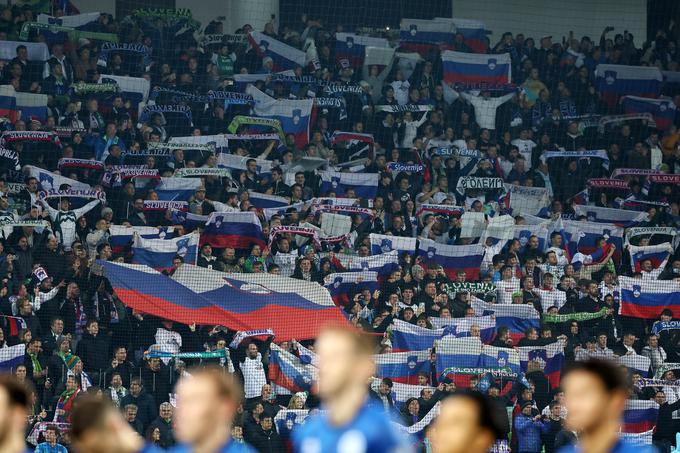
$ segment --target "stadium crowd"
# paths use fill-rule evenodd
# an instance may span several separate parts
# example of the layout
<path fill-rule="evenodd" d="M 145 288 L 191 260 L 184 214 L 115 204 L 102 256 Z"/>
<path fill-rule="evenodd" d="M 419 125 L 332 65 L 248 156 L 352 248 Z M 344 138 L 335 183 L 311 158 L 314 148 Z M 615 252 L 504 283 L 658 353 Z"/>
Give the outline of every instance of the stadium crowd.
<path fill-rule="evenodd" d="M 410 238 L 421 245 L 399 255 L 371 289 L 360 280 L 334 299 L 350 322 L 375 337 L 377 355 L 398 351 L 395 329 L 444 329 L 457 319 L 480 317 L 496 305 L 528 305 L 543 321 L 521 332 L 495 318 L 492 337 L 484 342 L 498 348 L 545 350 L 557 343 L 565 364 L 590 357 L 646 357 L 647 370 L 630 367 L 634 380 L 656 377 L 660 380 L 631 389 L 631 398 L 658 403 L 653 442 L 668 452 L 680 427 L 680 330 L 672 322 L 680 313 L 675 305 L 644 316 L 623 315 L 621 277 L 656 286 L 669 303 L 680 298 L 680 258 L 676 242 L 680 219 L 680 115 L 661 128 L 646 116 L 624 114 L 620 103 L 608 103 L 596 82 L 595 69 L 600 64 L 656 67 L 669 72 L 678 71 L 678 28 L 660 31 L 639 49 L 629 33 L 555 40 L 494 31 L 497 42 L 486 43 L 486 54 L 510 54 L 512 77 L 508 84 L 475 87 L 446 84 L 439 45 L 418 53 L 395 54 L 385 66 L 360 65 L 336 55 L 335 34 L 345 32 L 340 24 L 325 24 L 306 16 L 297 24 L 280 26 L 271 21 L 260 34 L 306 52 L 309 63 L 277 75 L 281 63 L 244 36 L 254 31 L 248 24 L 230 34 L 218 19 L 202 28 L 181 11 L 142 10 L 122 19 L 104 13 L 74 31 L 35 26 L 39 11 L 15 6 L 0 9 L 0 40 L 14 48 L 16 57 L 0 62 L 4 100 L 23 93 L 46 94 L 45 114 L 19 114 L 20 107 L 2 104 L 2 173 L 0 181 L 0 307 L 3 317 L 0 341 L 2 349 L 24 345 L 25 353 L 4 366 L 35 387 L 29 439 L 40 452 L 60 451 L 55 444 L 69 445 L 70 412 L 79 395 L 99 391 L 111 399 L 138 433 L 164 449 L 173 445 L 173 385 L 191 364 L 209 360 L 240 376 L 246 395 L 231 435 L 263 452 L 286 451 L 291 418 L 274 423 L 281 411 L 315 409 L 319 404 L 314 392 L 292 390 L 272 382 L 268 370 L 272 342 L 298 360 L 313 349 L 313 338 L 280 342 L 258 336 L 234 343 L 237 332 L 221 325 L 186 325 L 125 307 L 98 268 L 97 260 L 136 263 L 131 244 L 114 243 L 111 226 L 156 227 L 182 234 L 202 230 L 211 212 L 255 212 L 261 236 L 244 246 L 217 247 L 202 241 L 195 265 L 224 272 L 269 273 L 329 286 L 328 276 L 349 271 L 348 259 L 380 255 Z M 532 356 L 511 379 L 491 366 L 465 379 L 441 371 L 435 346 L 427 359 L 426 370 L 405 379 L 420 392 L 403 399 L 395 379 L 379 375 L 372 385 L 374 401 L 407 427 L 418 426 L 443 396 L 461 386 L 476 386 L 508 407 L 513 421 L 512 451 L 552 453 L 575 438 L 563 425 L 562 392 L 548 375 L 548 356 Z M 246 91 L 282 100 L 320 98 L 303 138 L 289 130 L 262 133 L 274 123 L 257 123 Z M 591 216 L 591 206 L 599 213 L 636 211 L 639 215 L 600 231 L 587 251 L 565 233 L 603 220 Z M 434 260 L 423 242 L 434 246 L 483 247 L 475 266 L 449 269 Z M 313 240 L 298 227 L 322 228 L 322 206 L 349 218 L 349 231 L 338 241 Z M 158 203 L 163 186 L 183 171 L 200 177 L 183 206 Z M 371 196 L 339 176 L 328 185 L 321 173 L 379 174 Z M 176 353 L 227 351 L 220 359 L 149 356 L 153 346 Z M 146 99 L 139 99 L 115 83 L 116 77 L 148 84 Z M 216 148 L 187 138 L 231 134 L 227 144 Z M 46 42 L 50 54 L 45 61 L 29 57 L 27 45 Z M 262 196 L 286 201 L 286 206 L 273 211 L 256 206 Z M 671 104 L 680 104 L 680 91 L 670 82 L 663 89 Z M 460 33 L 448 48 L 461 52 L 472 51 Z M 186 259 L 178 254 L 164 271 L 171 275 Z M 470 187 L 460 183 L 498 180 L 502 185 Z M 223 165 L 225 153 L 241 159 L 239 166 Z M 484 337 L 471 320 L 468 336 Z M 504 215 L 513 220 L 492 229 Z M 617 244 L 610 228 L 621 228 Z M 248 79 L 261 93 L 242 85 Z"/>

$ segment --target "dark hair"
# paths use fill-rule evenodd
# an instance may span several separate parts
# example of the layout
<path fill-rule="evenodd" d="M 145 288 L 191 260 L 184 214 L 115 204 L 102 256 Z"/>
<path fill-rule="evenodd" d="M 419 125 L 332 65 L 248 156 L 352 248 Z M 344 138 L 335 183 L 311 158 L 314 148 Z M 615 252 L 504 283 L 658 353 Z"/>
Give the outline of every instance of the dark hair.
<path fill-rule="evenodd" d="M 8 395 L 9 406 L 14 407 L 19 406 L 28 410 L 30 403 L 30 394 L 33 389 L 26 384 L 19 381 L 14 375 L 8 374 L 0 374 L 0 388 L 4 388 Z"/>
<path fill-rule="evenodd" d="M 584 372 L 596 377 L 600 380 L 608 393 L 613 393 L 619 391 L 626 391 L 628 387 L 627 376 L 619 367 L 607 361 L 594 359 L 590 359 L 582 362 L 576 362 L 563 373 L 563 379 L 570 374 L 576 372 Z"/>
<path fill-rule="evenodd" d="M 501 439 L 506 438 L 509 430 L 508 419 L 506 412 L 499 404 L 490 397 L 482 394 L 476 391 L 465 390 L 456 392 L 446 399 L 460 398 L 464 398 L 471 402 L 477 407 L 478 425 L 483 429 L 489 430 L 493 435 L 495 439 Z"/>

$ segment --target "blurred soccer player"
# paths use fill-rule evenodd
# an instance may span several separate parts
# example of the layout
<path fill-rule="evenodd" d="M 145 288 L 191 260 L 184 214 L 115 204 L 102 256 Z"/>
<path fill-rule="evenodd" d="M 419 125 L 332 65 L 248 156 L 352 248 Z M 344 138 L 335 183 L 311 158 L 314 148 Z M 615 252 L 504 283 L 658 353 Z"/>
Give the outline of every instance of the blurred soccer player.
<path fill-rule="evenodd" d="M 375 365 L 372 359 L 373 348 L 371 340 L 348 328 L 330 328 L 321 332 L 316 343 L 316 350 L 319 368 L 318 387 L 323 406 L 327 413 L 311 416 L 305 424 L 295 429 L 292 434 L 294 452 L 300 453 L 321 453 L 332 452 L 373 453 L 410 451 L 406 437 L 400 433 L 382 409 L 369 405 L 368 400 L 368 382 L 375 372 Z"/>
<path fill-rule="evenodd" d="M 182 444 L 171 451 L 174 453 L 257 453 L 251 447 L 236 440 L 231 437 L 232 423 L 241 397 L 241 393 L 231 376 L 226 374 L 222 368 L 212 367 L 208 367 L 190 371 L 191 377 L 182 378 L 176 388 L 177 408 L 175 413 L 174 426 L 175 438 Z"/>
<path fill-rule="evenodd" d="M 567 428 L 578 433 L 578 444 L 562 448 L 559 453 L 646 453 L 656 452 L 655 448 L 650 445 L 629 444 L 620 439 L 618 434 L 628 393 L 628 388 L 624 371 L 612 364 L 601 360 L 590 360 L 583 362 L 578 362 L 566 372 L 562 381 L 567 412 Z"/>
<path fill-rule="evenodd" d="M 29 394 L 28 389 L 13 376 L 9 375 L 0 375 L 0 452 L 7 453 L 18 453 L 27 452 L 25 438 L 25 432 L 27 420 L 29 403 Z"/>
<path fill-rule="evenodd" d="M 161 452 L 156 447 L 146 444 L 142 438 L 133 430 L 116 407 L 106 400 L 102 398 L 88 396 L 76 402 L 72 415 L 71 435 L 72 445 L 76 453 L 157 453 Z"/>
<path fill-rule="evenodd" d="M 497 439 L 507 438 L 508 423 L 506 410 L 488 397 L 477 392 L 466 392 L 456 394 L 441 401 L 440 413 L 428 434 L 433 453 L 487 453 Z"/>

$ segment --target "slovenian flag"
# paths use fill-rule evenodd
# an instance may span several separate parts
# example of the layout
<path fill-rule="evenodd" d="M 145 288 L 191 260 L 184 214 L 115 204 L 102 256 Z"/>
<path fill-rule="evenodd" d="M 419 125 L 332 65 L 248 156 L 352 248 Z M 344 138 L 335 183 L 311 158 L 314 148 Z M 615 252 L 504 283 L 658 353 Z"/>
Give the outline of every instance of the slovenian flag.
<path fill-rule="evenodd" d="M 418 255 L 422 257 L 425 263 L 431 263 L 433 262 L 442 266 L 448 278 L 454 279 L 457 271 L 464 270 L 469 281 L 475 281 L 479 279 L 480 268 L 484 254 L 484 250 L 483 246 L 478 244 L 472 245 L 462 245 L 458 246 L 454 245 L 441 244 L 429 239 L 420 239 L 419 245 Z"/>
<path fill-rule="evenodd" d="M 533 306 L 521 304 L 517 305 L 504 305 L 487 303 L 475 298 L 471 304 L 477 316 L 483 316 L 494 315 L 496 318 L 496 329 L 504 326 L 509 328 L 511 338 L 515 343 L 524 337 L 524 332 L 529 328 L 540 329 L 540 314 Z"/>
<path fill-rule="evenodd" d="M 246 93 L 253 96 L 254 104 L 253 109 L 254 113 L 261 117 L 279 120 L 283 130 L 287 134 L 293 134 L 295 137 L 295 143 L 300 148 L 304 147 L 309 141 L 309 128 L 312 109 L 314 101 L 312 99 L 298 100 L 275 99 L 264 93 L 255 87 L 251 85 L 246 88 Z"/>
<path fill-rule="evenodd" d="M 488 42 L 486 25 L 482 22 L 478 20 L 458 18 L 452 18 L 451 20 L 455 26 L 456 32 L 462 34 L 465 43 L 470 49 L 476 53 L 485 53 L 488 47 Z M 435 20 L 448 20 L 444 18 L 435 18 Z"/>
<path fill-rule="evenodd" d="M 642 377 L 648 377 L 650 368 L 651 362 L 650 358 L 642 355 L 636 354 L 626 355 L 617 357 L 616 362 L 620 365 L 625 366 L 631 373 L 638 373 Z"/>
<path fill-rule="evenodd" d="M 616 245 L 616 250 L 613 256 L 614 262 L 619 262 L 623 248 L 623 239 L 624 229 L 613 224 L 609 223 L 582 222 L 576 221 L 562 221 L 563 228 L 560 232 L 563 238 L 563 246 L 566 246 L 568 257 L 574 257 L 578 252 L 587 255 L 592 255 L 598 253 L 597 242 L 600 238 L 604 237 L 608 244 Z"/>
<path fill-rule="evenodd" d="M 347 60 L 349 65 L 354 68 L 359 68 L 363 65 L 366 47 L 388 48 L 389 44 L 387 40 L 383 38 L 377 38 L 341 32 L 336 34 L 336 43 L 335 54 L 336 64 L 340 65 L 341 60 Z"/>
<path fill-rule="evenodd" d="M 413 351 L 387 353 L 375 355 L 374 358 L 377 370 L 377 376 L 381 378 L 389 378 L 395 382 L 407 384 L 417 384 L 418 380 L 418 374 L 423 373 L 430 374 L 430 350 L 415 350 Z"/>
<path fill-rule="evenodd" d="M 628 228 L 636 226 L 643 222 L 647 221 L 649 215 L 645 212 L 640 212 L 621 209 L 600 207 L 585 205 L 578 205 L 573 207 L 574 211 L 577 216 L 585 216 L 589 222 L 608 223 L 614 224 L 620 227 Z"/>
<path fill-rule="evenodd" d="M 259 219 L 254 212 L 214 212 L 210 214 L 205 229 L 201 235 L 201 246 L 207 243 L 214 247 L 221 248 L 231 247 L 238 249 L 248 249 L 254 245 L 259 245 L 264 248 L 267 245 L 262 236 L 262 227 Z"/>
<path fill-rule="evenodd" d="M 395 318 L 391 327 L 391 338 L 393 351 L 417 351 L 429 349 L 433 347 L 435 340 L 442 338 L 445 329 L 440 329 L 434 330 L 421 327 L 415 325 Z"/>
<path fill-rule="evenodd" d="M 618 100 L 620 96 L 629 95 L 651 98 L 656 98 L 660 95 L 663 80 L 663 76 L 660 70 L 655 66 L 634 66 L 607 64 L 599 64 L 596 68 L 595 72 L 597 89 L 602 95 L 604 101 L 610 105 L 614 105 Z"/>
<path fill-rule="evenodd" d="M 117 75 L 106 74 L 101 76 L 97 82 L 101 84 L 110 83 L 114 83 L 118 86 L 120 93 L 125 99 L 130 101 L 133 106 L 137 107 L 141 103 L 148 101 L 150 90 L 150 82 L 144 78 L 138 77 L 121 76 Z"/>
<path fill-rule="evenodd" d="M 338 306 L 347 306 L 350 302 L 350 296 L 358 293 L 365 289 L 369 289 L 371 293 L 380 288 L 377 277 L 379 273 L 372 271 L 364 271 L 360 272 L 351 272 L 333 273 L 326 276 L 324 280 L 324 286 L 329 292 L 334 302 Z"/>
<path fill-rule="evenodd" d="M 452 51 L 444 51 L 442 54 L 442 61 L 443 79 L 446 83 L 451 84 L 461 83 L 464 84 L 477 84 L 482 83 L 503 85 L 504 84 L 509 84 L 511 80 L 511 59 L 509 54 L 475 54 Z"/>
<path fill-rule="evenodd" d="M 626 400 L 623 419 L 622 431 L 628 433 L 642 433 L 651 430 L 655 428 L 659 411 L 659 406 L 654 400 Z"/>
<path fill-rule="evenodd" d="M 349 189 L 353 189 L 357 197 L 366 198 L 374 198 L 377 194 L 379 178 L 379 173 L 355 173 L 331 171 L 320 171 L 321 181 L 321 193 L 326 194 L 332 192 L 339 197 L 344 197 Z"/>
<path fill-rule="evenodd" d="M 479 367 L 487 367 L 510 368 L 511 371 L 515 373 L 520 373 L 521 369 L 520 359 L 520 355 L 517 349 L 497 347 L 489 345 L 483 345 L 482 351 L 480 357 Z"/>
<path fill-rule="evenodd" d="M 25 345 L 24 343 L 13 346 L 4 348 L 0 348 L 0 371 L 8 372 L 12 372 L 19 365 L 24 364 L 25 349 Z"/>
<path fill-rule="evenodd" d="M 12 85 L 0 85 L 0 116 L 5 118 L 9 118 L 10 122 L 15 123 L 19 118 L 20 113 L 17 108 L 16 93 Z"/>
<path fill-rule="evenodd" d="M 629 245 L 629 249 L 631 262 L 631 268 L 636 272 L 641 272 L 641 265 L 643 261 L 650 260 L 652 264 L 653 269 L 658 269 L 663 266 L 664 266 L 673 251 L 673 248 L 670 243 L 666 242 L 661 244 L 648 246 L 639 246 Z"/>
<path fill-rule="evenodd" d="M 546 227 L 541 225 L 540 226 L 532 225 L 515 225 L 513 238 L 519 240 L 522 248 L 521 251 L 523 252 L 528 243 L 531 236 L 535 236 L 538 238 L 540 251 L 545 251 L 549 240 L 550 233 Z"/>
<path fill-rule="evenodd" d="M 5 316 L 6 323 L 9 329 L 9 336 L 17 337 L 22 330 L 27 328 L 26 323 L 23 318 L 19 317 L 11 316 Z"/>
<path fill-rule="evenodd" d="M 218 167 L 227 168 L 230 172 L 233 179 L 237 179 L 236 172 L 244 172 L 247 168 L 247 161 L 254 159 L 256 163 L 256 171 L 259 176 L 265 177 L 271 174 L 272 162 L 264 159 L 253 158 L 225 153 L 218 153 Z"/>
<path fill-rule="evenodd" d="M 416 250 L 416 238 L 405 237 L 401 237 L 371 233 L 369 236 L 371 245 L 371 253 L 374 254 L 386 253 L 391 251 L 396 250 L 400 256 L 407 252 L 410 255 L 414 255 Z"/>
<path fill-rule="evenodd" d="M 401 383 L 399 382 L 393 382 L 393 385 L 391 393 L 392 398 L 395 404 L 395 409 L 400 412 L 404 404 L 409 398 L 419 398 L 423 389 L 432 387 Z M 373 378 L 371 382 L 371 388 L 377 392 L 381 383 L 382 379 Z"/>
<path fill-rule="evenodd" d="M 672 99 L 664 98 L 654 99 L 636 96 L 624 96 L 621 101 L 626 113 L 651 113 L 656 124 L 656 128 L 662 130 L 666 130 L 672 125 L 675 118 L 676 111 L 676 107 Z"/>
<path fill-rule="evenodd" d="M 174 227 L 166 227 L 160 228 L 144 226 L 134 226 L 110 225 L 109 229 L 110 237 L 109 241 L 113 252 L 117 254 L 124 253 L 126 247 L 132 244 L 135 233 L 144 239 L 169 239 L 174 237 Z"/>
<path fill-rule="evenodd" d="M 253 30 L 248 36 L 249 43 L 252 47 L 261 58 L 270 57 L 273 61 L 275 71 L 293 70 L 299 67 L 305 68 L 306 57 L 305 52 L 295 48 L 262 33 Z"/>
<path fill-rule="evenodd" d="M 310 364 L 303 364 L 299 358 L 289 352 L 284 350 L 272 342 L 270 350 L 270 355 L 268 371 L 268 377 L 271 382 L 294 393 L 296 392 L 309 391 L 314 383 L 317 379 L 318 371 L 316 367 Z"/>
<path fill-rule="evenodd" d="M 198 255 L 199 233 L 191 233 L 186 235 L 171 239 L 146 239 L 138 235 L 134 237 L 132 247 L 132 263 L 137 264 L 145 265 L 158 270 L 167 270 L 172 268 L 173 264 L 173 259 L 177 256 L 183 257 L 184 263 L 191 264 L 196 264 Z"/>
<path fill-rule="evenodd" d="M 451 48 L 455 37 L 455 27 L 450 20 L 443 21 L 433 20 L 413 19 L 403 18 L 400 23 L 400 48 L 403 50 L 408 50 L 425 55 L 432 50 L 439 49 L 441 45 L 447 48 Z"/>
<path fill-rule="evenodd" d="M 552 388 L 557 388 L 560 383 L 561 370 L 564 364 L 565 357 L 564 354 L 564 346 L 560 341 L 543 346 L 539 346 L 517 347 L 520 355 L 520 362 L 522 371 L 526 373 L 528 363 L 532 361 L 537 361 L 550 383 Z"/>
<path fill-rule="evenodd" d="M 436 349 L 436 365 L 437 373 L 440 374 L 447 368 L 454 367 L 475 367 L 484 366 L 480 364 L 482 352 L 484 346 L 478 338 L 457 338 L 453 336 L 446 336 L 437 342 Z M 517 359 L 517 364 L 519 367 L 519 359 Z"/>
<path fill-rule="evenodd" d="M 36 118 L 42 122 L 45 122 L 47 118 L 47 95 L 43 94 L 26 93 L 22 92 L 16 92 L 15 96 L 16 100 L 16 109 L 21 113 L 21 118 L 27 121 L 30 119 Z"/>
<path fill-rule="evenodd" d="M 621 289 L 621 302 L 619 312 L 620 315 L 645 319 L 658 319 L 662 311 L 667 308 L 671 310 L 674 318 L 680 318 L 680 283 L 674 280 L 663 281 L 648 279 L 638 279 L 621 276 L 619 282 Z"/>
<path fill-rule="evenodd" d="M 252 206 L 260 209 L 271 208 L 277 208 L 286 207 L 289 205 L 289 201 L 287 198 L 279 196 L 266 194 L 253 191 L 249 190 L 248 192 L 249 196 L 249 200 Z"/>
<path fill-rule="evenodd" d="M 496 334 L 496 318 L 492 315 L 468 318 L 451 318 L 431 317 L 430 321 L 435 328 L 440 329 L 445 329 L 445 334 L 457 337 L 469 337 L 472 326 L 477 326 L 480 330 L 480 337 L 483 343 L 490 343 L 494 338 Z"/>
<path fill-rule="evenodd" d="M 380 276 L 385 276 L 398 269 L 399 263 L 398 255 L 396 251 L 391 251 L 391 252 L 365 257 L 351 257 L 346 266 L 349 271 L 370 271 L 375 272 Z"/>
<path fill-rule="evenodd" d="M 165 201 L 189 201 L 195 193 L 202 183 L 200 178 L 188 178 L 166 177 L 161 177 L 160 181 L 154 190 L 158 195 L 159 199 Z"/>

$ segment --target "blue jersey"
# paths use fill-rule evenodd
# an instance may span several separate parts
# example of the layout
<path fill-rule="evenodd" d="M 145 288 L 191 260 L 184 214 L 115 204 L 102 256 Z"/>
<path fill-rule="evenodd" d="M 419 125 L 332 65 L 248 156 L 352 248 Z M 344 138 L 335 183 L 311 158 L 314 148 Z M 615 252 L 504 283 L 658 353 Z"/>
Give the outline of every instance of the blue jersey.
<path fill-rule="evenodd" d="M 658 453 L 658 450 L 652 445 L 644 445 L 625 442 L 624 440 L 619 440 L 615 446 L 611 449 L 609 453 Z M 560 449 L 558 453 L 580 453 L 581 449 L 576 445 L 570 445 L 564 447 Z"/>
<path fill-rule="evenodd" d="M 383 410 L 366 403 L 351 422 L 343 426 L 337 427 L 332 425 L 325 414 L 318 414 L 307 419 L 304 424 L 294 429 L 292 433 L 293 448 L 295 453 L 399 453 L 412 451 L 406 435 L 393 425 L 391 419 Z"/>
<path fill-rule="evenodd" d="M 220 449 L 219 448 L 218 453 L 258 453 L 251 446 L 245 443 L 241 443 L 230 439 L 230 441 Z M 187 445 L 180 445 L 170 450 L 170 453 L 192 453 L 193 449 Z"/>

